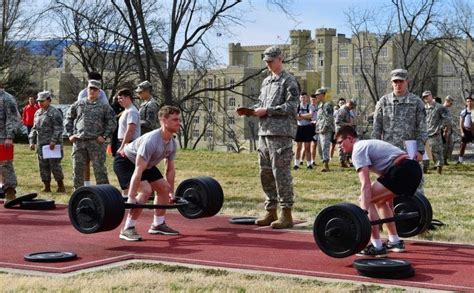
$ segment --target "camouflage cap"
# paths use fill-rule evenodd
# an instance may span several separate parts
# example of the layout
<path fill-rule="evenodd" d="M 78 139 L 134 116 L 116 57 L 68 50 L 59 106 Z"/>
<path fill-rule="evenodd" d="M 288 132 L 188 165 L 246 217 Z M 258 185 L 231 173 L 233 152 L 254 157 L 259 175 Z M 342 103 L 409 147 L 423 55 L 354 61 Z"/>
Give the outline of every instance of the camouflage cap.
<path fill-rule="evenodd" d="M 408 80 L 408 71 L 404 69 L 396 69 L 392 71 L 391 72 L 391 81 L 398 80 Z"/>
<path fill-rule="evenodd" d="M 101 87 L 101 82 L 98 80 L 89 80 L 88 83 L 88 88 L 95 88 L 100 89 Z"/>
<path fill-rule="evenodd" d="M 279 47 L 275 46 L 271 46 L 265 50 L 263 54 L 264 54 L 263 60 L 266 61 L 272 61 L 276 58 L 281 56 L 282 54 L 281 50 Z"/>
<path fill-rule="evenodd" d="M 327 90 L 326 88 L 318 88 L 320 89 L 316 90 L 315 95 L 324 94 L 328 91 Z"/>
<path fill-rule="evenodd" d="M 445 100 L 450 102 L 454 102 L 454 100 L 452 96 L 450 95 L 449 95 L 445 97 Z"/>
<path fill-rule="evenodd" d="M 152 84 L 148 81 L 144 81 L 142 82 L 138 85 L 136 90 L 134 91 L 138 93 L 139 93 L 145 90 L 151 90 L 152 88 Z"/>
<path fill-rule="evenodd" d="M 42 91 L 37 94 L 37 98 L 36 101 L 44 101 L 48 99 L 49 98 L 51 98 L 51 95 L 49 91 Z"/>
<path fill-rule="evenodd" d="M 431 91 L 429 90 L 427 90 L 422 93 L 422 97 L 423 97 L 427 96 L 432 95 Z"/>

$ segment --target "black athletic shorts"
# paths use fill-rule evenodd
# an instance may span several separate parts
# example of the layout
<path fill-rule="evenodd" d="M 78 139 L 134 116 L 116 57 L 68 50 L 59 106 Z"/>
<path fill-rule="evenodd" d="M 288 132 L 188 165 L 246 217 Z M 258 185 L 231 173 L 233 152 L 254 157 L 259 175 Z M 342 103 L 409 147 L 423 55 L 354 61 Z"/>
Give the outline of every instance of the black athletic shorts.
<path fill-rule="evenodd" d="M 311 124 L 303 126 L 297 126 L 297 134 L 296 132 L 295 142 L 311 142 L 315 133 L 315 125 L 311 123 Z"/>
<path fill-rule="evenodd" d="M 463 128 L 464 137 L 461 138 L 461 142 L 464 143 L 469 143 L 473 141 L 473 137 L 472 133 L 470 129 L 467 129 Z"/>
<path fill-rule="evenodd" d="M 410 196 L 414 195 L 417 189 L 420 184 L 422 177 L 422 170 L 419 163 L 415 160 L 406 159 L 401 161 L 398 165 L 395 165 L 389 168 L 386 173 L 376 179 L 385 187 L 391 191 L 396 195 L 401 195 Z"/>
<path fill-rule="evenodd" d="M 124 190 L 129 187 L 132 176 L 135 169 L 135 164 L 128 159 L 117 154 L 115 157 L 113 165 L 113 169 L 118 179 L 121 189 Z M 152 182 L 163 178 L 163 176 L 156 166 L 153 166 L 152 168 L 144 170 L 142 174 L 141 181 L 145 181 Z"/>

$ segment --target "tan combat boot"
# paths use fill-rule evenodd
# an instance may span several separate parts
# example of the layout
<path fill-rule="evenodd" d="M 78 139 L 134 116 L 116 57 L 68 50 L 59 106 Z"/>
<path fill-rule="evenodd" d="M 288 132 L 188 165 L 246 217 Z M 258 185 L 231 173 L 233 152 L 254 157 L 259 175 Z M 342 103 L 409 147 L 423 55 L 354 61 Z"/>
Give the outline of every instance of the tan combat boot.
<path fill-rule="evenodd" d="M 321 172 L 329 172 L 330 170 L 329 171 L 329 166 L 328 162 L 323 162 L 323 170 L 322 168 Z"/>
<path fill-rule="evenodd" d="M 67 192 L 66 191 L 63 180 L 59 180 L 58 182 L 57 180 L 58 185 L 57 192 L 63 193 Z"/>
<path fill-rule="evenodd" d="M 257 219 L 255 222 L 256 225 L 261 226 L 268 226 L 273 222 L 277 220 L 278 218 L 277 214 L 276 209 L 271 209 L 273 210 L 267 210 L 265 215 L 261 218 Z"/>
<path fill-rule="evenodd" d="M 44 185 L 44 190 L 43 188 L 42 192 L 51 192 L 51 190 L 50 181 L 43 181 Z"/>
<path fill-rule="evenodd" d="M 271 227 L 275 229 L 284 229 L 293 227 L 293 221 L 292 217 L 291 208 L 283 208 L 281 212 L 280 219 L 275 221 L 271 223 Z"/>
<path fill-rule="evenodd" d="M 4 204 L 5 204 L 10 201 L 16 199 L 16 195 L 15 197 L 16 192 L 14 188 L 7 188 L 5 191 L 5 197 Z"/>
<path fill-rule="evenodd" d="M 349 166 L 346 161 L 341 161 L 340 164 L 341 168 L 349 168 Z"/>

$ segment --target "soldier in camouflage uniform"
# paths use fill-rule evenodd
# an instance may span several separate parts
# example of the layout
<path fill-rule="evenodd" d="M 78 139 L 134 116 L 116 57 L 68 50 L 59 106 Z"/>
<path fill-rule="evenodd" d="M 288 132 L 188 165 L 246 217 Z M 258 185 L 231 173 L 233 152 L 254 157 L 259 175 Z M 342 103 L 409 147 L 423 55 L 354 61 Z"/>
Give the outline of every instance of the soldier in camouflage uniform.
<path fill-rule="evenodd" d="M 322 172 L 328 172 L 329 170 L 330 151 L 331 143 L 333 139 L 335 129 L 334 118 L 334 105 L 330 101 L 326 101 L 326 94 L 327 90 L 324 88 L 319 88 L 315 94 L 318 100 L 318 108 L 316 126 L 316 132 L 319 136 L 318 141 L 319 141 L 318 148 L 320 156 L 322 160 L 323 164 Z"/>
<path fill-rule="evenodd" d="M 34 120 L 34 124 L 29 135 L 30 150 L 37 150 L 40 174 L 41 179 L 44 184 L 43 192 L 51 192 L 51 172 L 58 184 L 57 192 L 66 192 L 64 184 L 64 177 L 61 165 L 61 158 L 43 158 L 43 146 L 48 146 L 52 151 L 58 143 L 62 147 L 63 117 L 60 111 L 51 105 L 51 94 L 47 91 L 38 93 L 37 97 L 37 101 L 40 105 L 40 109 L 35 113 Z"/>
<path fill-rule="evenodd" d="M 352 99 L 348 100 L 343 106 L 342 105 L 335 115 L 335 128 L 336 134 L 342 126 L 350 126 L 355 128 L 354 120 L 352 114 L 351 116 L 351 112 L 356 106 L 356 101 Z M 340 164 L 342 168 L 349 168 L 350 166 L 348 162 L 350 155 L 345 153 L 339 145 L 339 158 Z"/>
<path fill-rule="evenodd" d="M 0 82 L 0 144 L 3 144 L 7 148 L 13 148 L 13 143 L 14 133 L 20 125 L 20 115 L 18 111 L 17 105 L 14 97 L 5 91 L 2 84 Z M 3 181 L 3 189 L 5 193 L 5 203 L 16 198 L 16 192 L 17 180 L 12 161 L 0 161 L 0 174 Z"/>
<path fill-rule="evenodd" d="M 159 123 L 158 116 L 159 106 L 157 102 L 152 95 L 152 85 L 149 81 L 145 81 L 140 83 L 135 91 L 139 96 L 142 101 L 139 111 L 140 115 L 140 119 L 141 133 L 142 135 L 159 127 Z"/>
<path fill-rule="evenodd" d="M 292 227 L 293 223 L 291 211 L 293 204 L 293 185 L 291 173 L 291 164 L 293 155 L 292 146 L 297 127 L 296 114 L 299 96 L 299 89 L 296 79 L 283 69 L 283 56 L 280 48 L 273 46 L 265 50 L 263 59 L 266 63 L 271 75 L 263 80 L 258 103 L 253 106 L 255 116 L 259 117 L 259 142 L 258 147 L 261 183 L 266 196 L 265 206 L 266 212 L 264 217 L 255 221 L 258 226 L 270 226 L 276 229 Z M 279 219 L 276 213 L 278 202 L 282 209 Z M 239 108 L 236 112 L 240 115 L 245 115 Z"/>
<path fill-rule="evenodd" d="M 443 154 L 442 132 L 448 120 L 446 113 L 443 108 L 443 106 L 436 102 L 433 98 L 431 91 L 423 91 L 422 97 L 425 102 L 426 120 L 428 137 L 427 141 L 431 147 L 432 156 L 438 173 L 441 175 L 444 161 Z M 429 163 L 429 159 L 423 161 L 423 169 L 424 173 L 428 173 Z"/>
<path fill-rule="evenodd" d="M 448 161 L 451 157 L 454 148 L 453 131 L 453 125 L 455 122 L 449 108 L 452 107 L 454 100 L 449 94 L 445 99 L 443 105 L 443 109 L 447 118 L 447 122 L 443 130 L 442 140 L 443 138 L 443 151 L 444 165 L 448 165 Z"/>
<path fill-rule="evenodd" d="M 425 143 L 427 139 L 426 122 L 425 118 L 426 114 L 423 101 L 417 96 L 408 91 L 408 72 L 403 69 L 396 69 L 391 72 L 391 77 L 393 92 L 383 96 L 379 100 L 376 105 L 374 113 L 373 131 L 371 137 L 375 139 L 380 139 L 388 142 L 402 149 L 405 149 L 405 140 L 416 140 L 417 144 L 417 160 L 421 161 L 423 155 L 425 150 Z"/>
<path fill-rule="evenodd" d="M 108 105 L 98 102 L 97 99 L 101 85 L 100 81 L 94 80 L 89 80 L 88 85 L 88 99 L 77 101 L 70 107 L 66 115 L 65 124 L 65 128 L 70 140 L 73 144 L 72 156 L 73 164 L 73 172 L 74 188 L 76 189 L 84 185 L 84 170 L 87 159 L 92 162 L 96 184 L 108 184 L 109 182 L 105 165 L 106 157 L 106 139 L 111 136 L 117 125 L 113 109 Z"/>

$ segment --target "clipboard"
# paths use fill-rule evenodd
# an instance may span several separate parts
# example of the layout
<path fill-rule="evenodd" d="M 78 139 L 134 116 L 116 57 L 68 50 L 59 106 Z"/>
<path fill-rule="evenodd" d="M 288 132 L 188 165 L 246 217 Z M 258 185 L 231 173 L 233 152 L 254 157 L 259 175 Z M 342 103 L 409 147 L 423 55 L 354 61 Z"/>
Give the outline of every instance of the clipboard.
<path fill-rule="evenodd" d="M 53 150 L 51 150 L 49 145 L 43 145 L 42 148 L 42 155 L 43 159 L 47 159 L 62 158 L 61 145 L 59 144 L 55 145 L 55 146 Z"/>
<path fill-rule="evenodd" d="M 4 144 L 0 144 L 0 161 L 9 161 L 13 160 L 14 154 L 14 145 L 9 146 L 11 147 L 6 148 Z"/>

